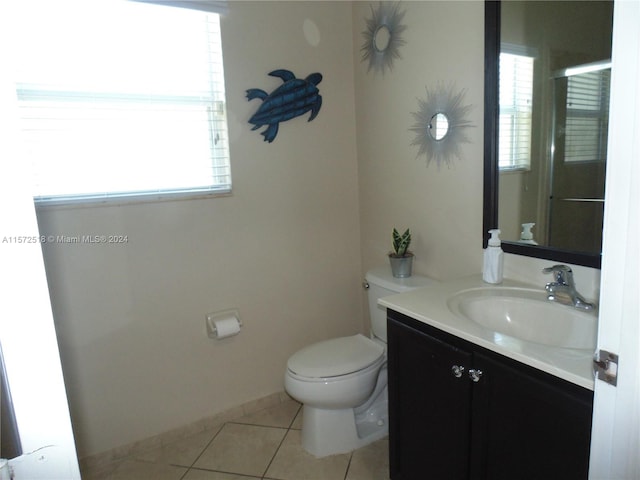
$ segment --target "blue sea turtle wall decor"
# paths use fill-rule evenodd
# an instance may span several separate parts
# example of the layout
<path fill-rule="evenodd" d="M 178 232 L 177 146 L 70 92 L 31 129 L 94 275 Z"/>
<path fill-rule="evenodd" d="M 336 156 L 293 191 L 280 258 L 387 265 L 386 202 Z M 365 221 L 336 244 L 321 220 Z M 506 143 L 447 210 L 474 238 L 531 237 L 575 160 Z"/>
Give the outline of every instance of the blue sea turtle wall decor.
<path fill-rule="evenodd" d="M 320 73 L 313 73 L 304 79 L 298 79 L 290 70 L 278 69 L 269 73 L 270 76 L 278 77 L 282 79 L 284 83 L 269 94 L 260 89 L 250 89 L 246 90 L 246 96 L 249 101 L 258 98 L 263 101 L 256 113 L 248 120 L 253 126 L 252 131 L 268 124 L 268 129 L 261 133 L 264 137 L 264 141 L 272 143 L 278 132 L 280 122 L 286 121 L 311 111 L 308 121 L 313 120 L 319 113 L 322 103 L 322 98 L 317 87 L 323 78 Z"/>

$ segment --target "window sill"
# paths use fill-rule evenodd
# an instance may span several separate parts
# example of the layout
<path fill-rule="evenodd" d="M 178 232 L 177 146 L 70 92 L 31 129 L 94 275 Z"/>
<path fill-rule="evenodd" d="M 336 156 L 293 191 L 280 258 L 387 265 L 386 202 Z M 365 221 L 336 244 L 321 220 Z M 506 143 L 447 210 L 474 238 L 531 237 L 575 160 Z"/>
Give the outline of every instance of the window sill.
<path fill-rule="evenodd" d="M 501 168 L 500 167 L 499 172 L 500 175 L 505 174 L 515 174 L 530 173 L 532 169 L 528 168 Z"/>
<path fill-rule="evenodd" d="M 182 192 L 143 194 L 128 194 L 116 196 L 88 198 L 66 198 L 46 200 L 42 200 L 34 199 L 34 203 L 37 210 L 41 211 L 51 209 L 75 209 L 80 208 L 113 207 L 153 203 L 168 202 L 226 197 L 232 196 L 232 188 L 212 191 L 199 191 Z"/>

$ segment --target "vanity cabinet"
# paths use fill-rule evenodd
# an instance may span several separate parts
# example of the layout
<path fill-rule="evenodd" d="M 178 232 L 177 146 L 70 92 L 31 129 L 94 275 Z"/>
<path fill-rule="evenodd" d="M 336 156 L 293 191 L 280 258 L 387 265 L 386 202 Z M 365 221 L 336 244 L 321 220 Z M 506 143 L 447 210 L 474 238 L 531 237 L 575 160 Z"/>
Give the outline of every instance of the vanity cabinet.
<path fill-rule="evenodd" d="M 497 480 L 586 479 L 588 470 L 593 392 L 478 346 L 394 311 L 388 310 L 388 339 L 390 474 L 392 480 L 446 479 L 450 480 L 475 479 Z"/>

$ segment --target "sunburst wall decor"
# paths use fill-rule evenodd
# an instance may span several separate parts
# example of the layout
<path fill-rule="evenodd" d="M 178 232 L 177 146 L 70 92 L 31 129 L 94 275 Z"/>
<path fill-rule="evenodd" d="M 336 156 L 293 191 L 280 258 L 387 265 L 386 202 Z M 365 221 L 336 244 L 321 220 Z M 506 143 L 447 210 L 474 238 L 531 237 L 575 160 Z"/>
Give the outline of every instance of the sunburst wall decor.
<path fill-rule="evenodd" d="M 380 2 L 377 8 L 371 7 L 372 17 L 366 20 L 366 30 L 362 32 L 365 40 L 361 48 L 363 62 L 369 61 L 367 72 L 372 71 L 384 74 L 387 69 L 391 71 L 395 59 L 400 58 L 399 48 L 407 43 L 401 36 L 407 27 L 401 24 L 406 12 L 400 10 L 400 2 Z"/>
<path fill-rule="evenodd" d="M 410 129 L 416 134 L 411 144 L 419 147 L 417 157 L 425 155 L 427 159 L 427 167 L 433 160 L 437 165 L 439 169 L 443 163 L 450 167 L 453 156 L 461 160 L 461 144 L 470 142 L 465 132 L 466 128 L 474 126 L 466 117 L 472 109 L 473 105 L 464 105 L 463 102 L 466 90 L 462 90 L 456 93 L 453 83 L 447 87 L 439 83 L 433 91 L 426 88 L 426 99 L 418 98 L 418 112 L 411 112 L 416 122 Z"/>

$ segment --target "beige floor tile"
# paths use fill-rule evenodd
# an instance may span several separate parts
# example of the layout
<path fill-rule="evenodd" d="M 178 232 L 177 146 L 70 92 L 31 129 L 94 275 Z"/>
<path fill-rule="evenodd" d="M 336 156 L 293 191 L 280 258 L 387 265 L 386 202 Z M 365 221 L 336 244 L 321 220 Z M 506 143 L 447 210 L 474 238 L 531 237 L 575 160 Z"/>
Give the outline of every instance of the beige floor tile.
<path fill-rule="evenodd" d="M 184 478 L 183 480 L 250 480 L 254 479 L 258 480 L 262 477 L 255 477 L 243 475 L 237 475 L 211 471 L 201 470 L 197 470 L 191 469 Z"/>
<path fill-rule="evenodd" d="M 301 430 L 302 428 L 303 411 L 303 407 L 302 404 L 291 426 L 292 430 L 293 429 Z"/>
<path fill-rule="evenodd" d="M 216 430 L 198 433 L 167 445 L 138 454 L 133 457 L 136 459 L 156 463 L 190 467 L 211 441 L 221 428 L 216 429 Z"/>
<path fill-rule="evenodd" d="M 108 479 L 114 470 L 117 468 L 118 464 L 112 463 L 108 465 L 101 468 L 97 467 L 81 467 L 81 476 L 82 480 L 99 480 Z"/>
<path fill-rule="evenodd" d="M 133 460 L 125 460 L 118 466 L 112 474 L 104 478 L 104 480 L 140 480 L 144 479 L 163 480 L 179 480 L 188 472 L 186 468 L 158 464 Z"/>
<path fill-rule="evenodd" d="M 286 400 L 280 404 L 254 412 L 210 431 L 198 433 L 167 445 L 146 451 L 93 472 L 82 470 L 82 480 L 110 480 L 258 480 L 262 478 L 266 480 L 388 480 L 388 439 L 383 439 L 350 454 L 338 455 L 318 459 L 304 451 L 301 446 L 302 406 L 294 400 Z"/>
<path fill-rule="evenodd" d="M 258 476 L 262 476 L 278 448 L 286 432 L 286 429 L 231 423 L 227 423 L 221 430 L 194 465 L 194 467 L 231 473 Z"/>
<path fill-rule="evenodd" d="M 354 451 L 346 478 L 346 480 L 389 480 L 389 471 L 388 438 L 384 438 L 371 444 Z"/>
<path fill-rule="evenodd" d="M 287 400 L 278 405 L 261 410 L 234 420 L 234 422 L 239 423 L 266 426 L 288 428 L 296 416 L 301 407 L 299 403 L 293 400 Z"/>
<path fill-rule="evenodd" d="M 318 459 L 303 450 L 301 443 L 301 432 L 297 430 L 290 430 L 267 471 L 265 478 L 283 480 L 343 480 L 349 464 L 350 454 L 336 455 L 325 457 Z"/>

